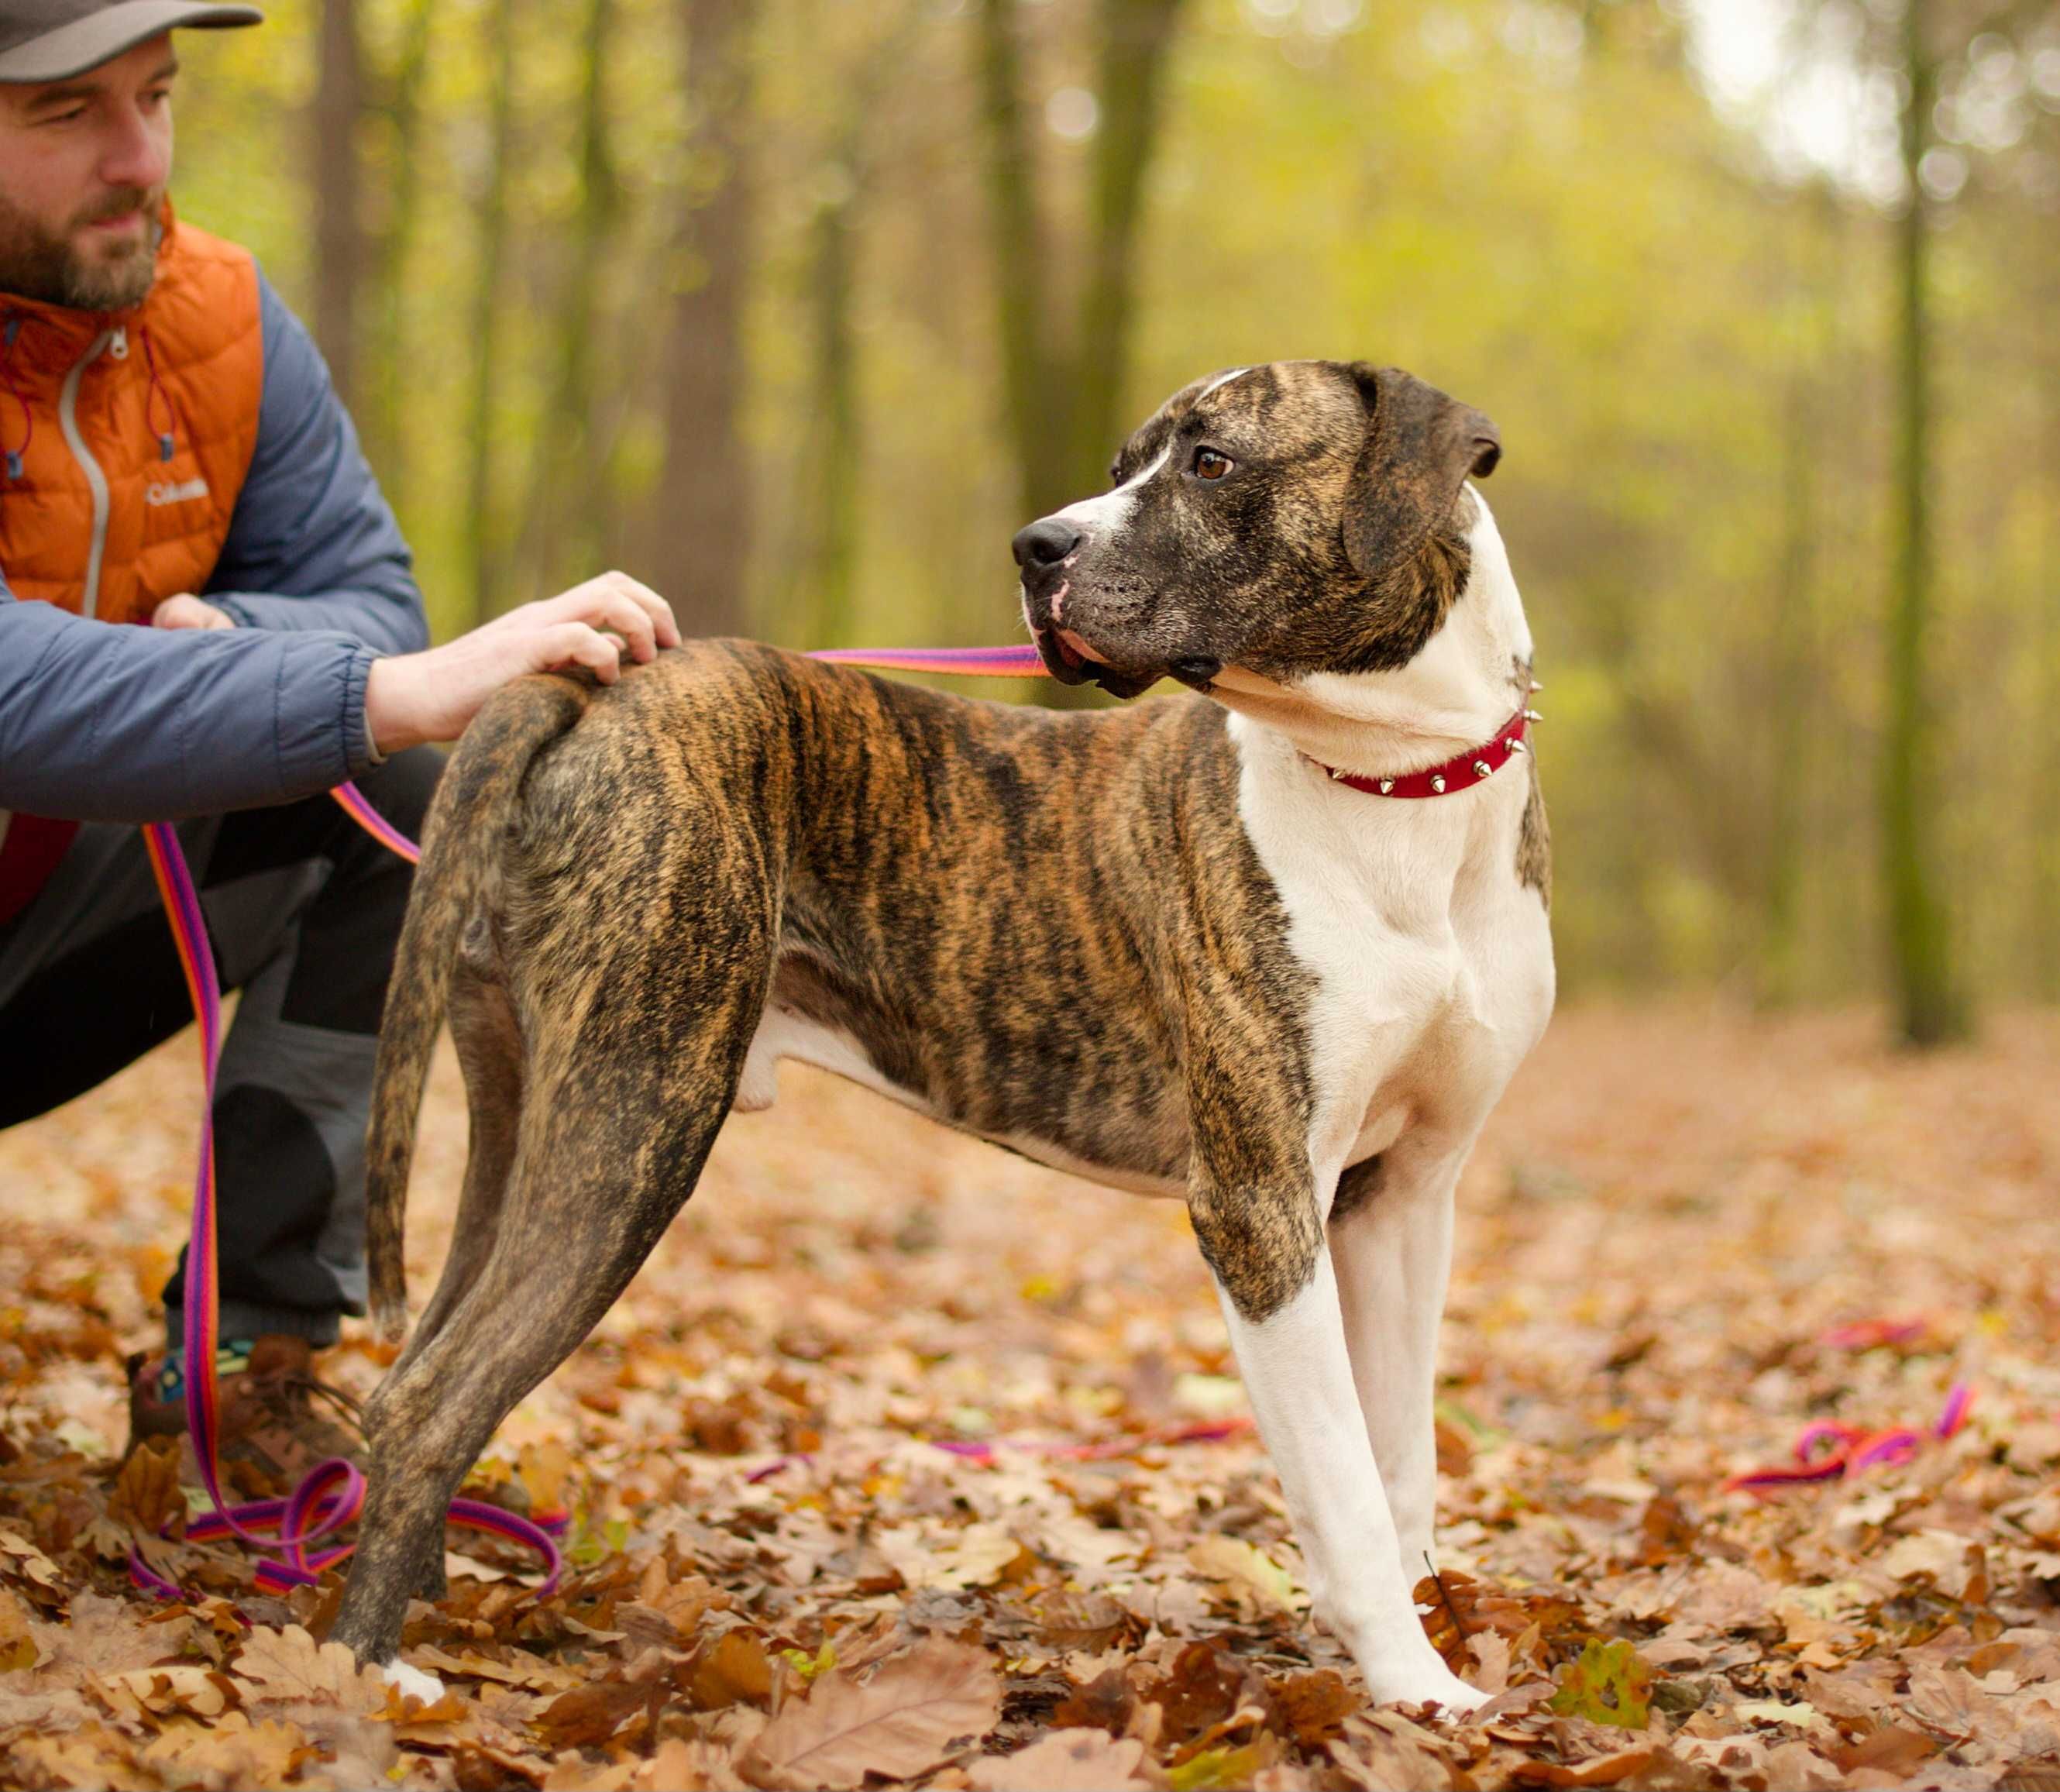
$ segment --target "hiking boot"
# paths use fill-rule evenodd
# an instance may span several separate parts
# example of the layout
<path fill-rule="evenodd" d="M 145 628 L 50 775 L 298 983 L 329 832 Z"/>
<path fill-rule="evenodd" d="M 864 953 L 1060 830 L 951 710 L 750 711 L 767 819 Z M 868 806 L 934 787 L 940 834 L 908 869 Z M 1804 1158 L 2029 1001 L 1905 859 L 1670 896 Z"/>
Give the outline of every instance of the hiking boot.
<path fill-rule="evenodd" d="M 345 1457 L 362 1468 L 366 1449 L 357 1425 L 357 1403 L 347 1394 L 317 1379 L 313 1373 L 313 1348 L 306 1339 L 293 1335 L 273 1334 L 224 1343 L 217 1351 L 219 1469 L 224 1487 L 250 1499 L 288 1494 L 313 1466 L 332 1457 Z M 150 1439 L 181 1438 L 181 1479 L 190 1485 L 202 1479 L 187 1429 L 183 1353 L 164 1352 L 129 1357 L 130 1433 L 124 1459 Z M 343 1423 L 317 1407 L 318 1399 L 349 1423 Z"/>

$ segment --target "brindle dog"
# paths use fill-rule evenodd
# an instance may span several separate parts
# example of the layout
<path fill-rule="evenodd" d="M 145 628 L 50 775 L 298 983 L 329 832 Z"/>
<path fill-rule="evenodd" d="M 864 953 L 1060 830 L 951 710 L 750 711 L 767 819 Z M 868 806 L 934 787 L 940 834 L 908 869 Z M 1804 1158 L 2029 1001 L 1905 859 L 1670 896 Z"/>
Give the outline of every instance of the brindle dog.
<path fill-rule="evenodd" d="M 409 1594 L 436 1577 L 445 1503 L 503 1416 L 588 1335 L 689 1196 L 725 1114 L 771 1103 L 778 1059 L 816 1063 L 947 1123 L 1109 1183 L 1184 1197 L 1301 1543 L 1317 1608 L 1350 1646 L 1375 1698 L 1475 1703 L 1426 1642 L 1410 1599 L 1431 1544 L 1433 1363 L 1459 1167 L 1507 1077 L 1542 1031 L 1551 1001 L 1545 820 L 1531 762 L 1515 757 L 1439 800 L 1381 800 L 1377 784 L 1499 740 L 1530 688 L 1531 639 L 1492 518 L 1469 485 L 1499 453 L 1487 420 L 1397 369 L 1305 361 L 1235 370 L 1177 393 L 1122 449 L 1111 491 L 1029 526 L 1016 539 L 1028 621 L 1053 673 L 1132 696 L 1170 674 L 1198 692 L 1089 715 L 968 702 L 739 641 L 693 641 L 604 692 L 561 676 L 520 680 L 480 713 L 438 792 L 389 1001 L 371 1133 L 370 1243 L 375 1311 L 392 1333 L 402 1325 L 402 1208 L 433 1038 L 448 1013 L 469 1089 L 472 1148 L 450 1258 L 411 1343 L 367 1408 L 374 1462 L 361 1545 L 333 1632 L 368 1662 L 393 1662 Z"/>

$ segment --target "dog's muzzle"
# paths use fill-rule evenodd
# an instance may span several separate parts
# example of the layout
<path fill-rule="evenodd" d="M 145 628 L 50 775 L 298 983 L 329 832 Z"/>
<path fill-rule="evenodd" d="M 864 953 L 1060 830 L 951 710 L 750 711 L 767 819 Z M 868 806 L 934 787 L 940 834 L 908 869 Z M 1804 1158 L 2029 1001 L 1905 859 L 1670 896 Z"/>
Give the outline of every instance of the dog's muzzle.
<path fill-rule="evenodd" d="M 1204 657 L 1183 657 L 1156 671 L 1127 671 L 1116 667 L 1071 625 L 1064 607 L 1072 587 L 1071 572 L 1086 538 L 1082 531 L 1062 517 L 1054 515 L 1028 525 L 1014 537 L 1011 549 L 1020 572 L 1026 618 L 1048 670 L 1060 682 L 1073 686 L 1092 681 L 1120 698 L 1135 696 L 1167 675 L 1197 689 L 1205 689 L 1221 669 L 1220 661 Z"/>

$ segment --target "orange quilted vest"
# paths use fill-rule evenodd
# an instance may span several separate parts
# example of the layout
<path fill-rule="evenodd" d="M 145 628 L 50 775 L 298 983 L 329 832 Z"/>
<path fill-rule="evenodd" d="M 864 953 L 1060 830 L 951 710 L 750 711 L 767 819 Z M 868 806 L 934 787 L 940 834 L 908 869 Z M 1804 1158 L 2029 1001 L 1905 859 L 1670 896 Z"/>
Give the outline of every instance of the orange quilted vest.
<path fill-rule="evenodd" d="M 0 568 L 17 597 L 42 600 L 110 621 L 146 621 L 158 601 L 203 586 L 219 557 L 256 443 L 264 369 L 256 267 L 247 251 L 174 221 L 167 203 L 155 282 L 140 306 L 102 316 L 0 295 Z"/>
<path fill-rule="evenodd" d="M 257 441 L 264 371 L 259 287 L 249 252 L 174 220 L 167 202 L 154 285 L 142 303 L 123 313 L 89 313 L 0 293 L 0 569 L 13 593 L 112 622 L 145 622 L 163 597 L 202 589 L 220 557 Z M 76 823 L 0 812 L 0 921 L 28 900 L 69 847 Z"/>

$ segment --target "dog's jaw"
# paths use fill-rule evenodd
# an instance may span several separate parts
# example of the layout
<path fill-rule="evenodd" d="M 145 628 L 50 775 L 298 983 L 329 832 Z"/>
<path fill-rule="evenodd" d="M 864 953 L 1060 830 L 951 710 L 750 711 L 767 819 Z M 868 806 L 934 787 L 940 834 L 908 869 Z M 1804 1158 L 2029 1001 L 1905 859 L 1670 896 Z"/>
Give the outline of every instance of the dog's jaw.
<path fill-rule="evenodd" d="M 1274 680 L 1240 666 L 1224 667 L 1212 681 L 1208 693 L 1248 721 L 1278 731 L 1307 758 L 1363 776 L 1387 776 L 1436 764 L 1490 736 L 1523 702 L 1533 653 L 1532 637 L 1502 540 L 1490 509 L 1477 489 L 1468 488 L 1475 516 L 1467 534 L 1472 561 L 1467 588 L 1435 636 L 1407 664 L 1392 672 L 1351 674 L 1318 673 L 1292 680 Z"/>

